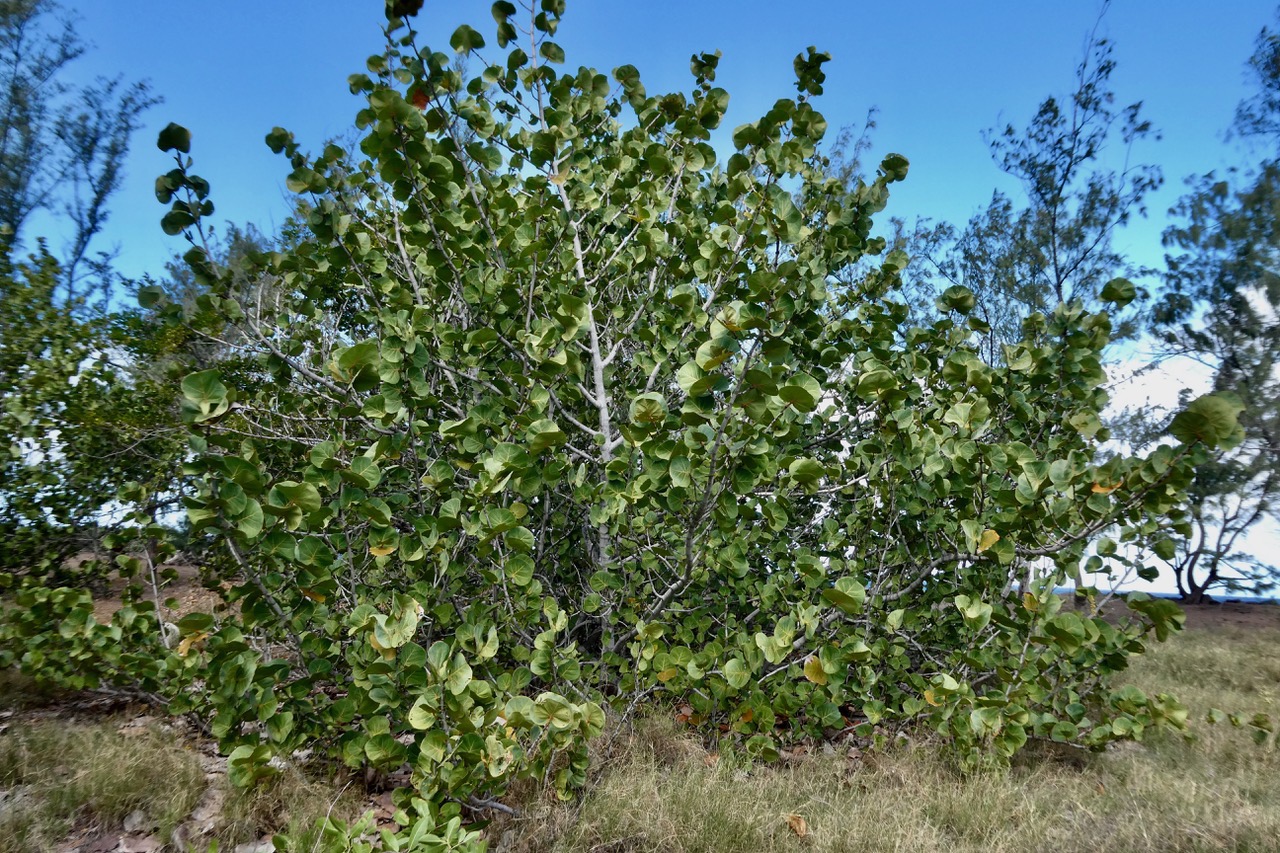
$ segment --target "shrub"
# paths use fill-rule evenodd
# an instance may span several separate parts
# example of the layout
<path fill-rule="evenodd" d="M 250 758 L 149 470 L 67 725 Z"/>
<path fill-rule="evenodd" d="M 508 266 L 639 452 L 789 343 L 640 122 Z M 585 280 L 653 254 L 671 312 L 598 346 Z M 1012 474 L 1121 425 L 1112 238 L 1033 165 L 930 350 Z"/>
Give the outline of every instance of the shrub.
<path fill-rule="evenodd" d="M 657 696 L 682 702 L 690 725 L 740 737 L 748 751 L 768 758 L 780 740 L 850 728 L 873 740 L 912 724 L 943 733 L 969 765 L 1006 758 L 1035 736 L 1095 747 L 1186 716 L 1172 699 L 1108 685 L 1153 626 L 1162 637 L 1181 617 L 1172 604 L 1133 597 L 1131 625 L 1063 610 L 1052 588 L 1106 530 L 1137 543 L 1156 532 L 1188 481 L 1191 462 L 1231 431 L 1230 410 L 1207 397 L 1181 441 L 1143 457 L 1100 458 L 1108 318 L 1071 304 L 1032 319 L 996 365 L 977 357 L 972 294 L 959 287 L 943 295 L 944 320 L 912 329 L 895 294 L 907 257 L 871 235 L 872 220 L 909 164 L 890 154 L 871 181 L 847 185 L 826 176 L 820 95 L 828 56 L 811 49 L 795 58 L 797 94 L 735 130 L 727 159 L 709 143 L 730 99 L 715 83 L 718 54 L 693 56 L 691 92 L 650 96 L 633 66 L 562 73 L 556 36 L 564 3 L 546 0 L 524 21 L 506 1 L 494 4 L 499 59 L 474 28 L 459 27 L 449 44 L 482 70 L 465 80 L 449 55 L 420 46 L 406 17 L 389 17 L 387 49 L 350 83 L 368 102 L 358 115 L 359 154 L 331 145 L 312 158 L 281 128 L 266 143 L 290 160 L 289 188 L 307 197 L 307 234 L 291 249 L 259 258 L 268 298 L 249 311 L 195 238 L 211 208 L 208 183 L 190 172 L 190 133 L 171 124 L 158 140 L 177 165 L 157 182 L 167 230 L 196 242 L 186 259 L 207 292 L 183 321 L 200 334 L 243 341 L 238 360 L 182 380 L 199 493 L 187 503 L 193 530 L 216 539 L 238 618 L 185 617 L 179 656 L 203 680 L 174 695 L 173 711 L 206 711 L 241 783 L 275 772 L 268 759 L 311 745 L 357 767 L 412 768 L 412 785 L 396 794 L 406 835 L 433 849 L 470 844 L 461 806 L 483 807 L 515 778 L 540 777 L 566 795 L 585 778 L 585 741 L 603 729 L 606 705 L 624 715 Z M 1103 296 L 1124 303 L 1133 287 L 1117 280 Z M 1106 539 L 1093 560 L 1124 562 Z"/>

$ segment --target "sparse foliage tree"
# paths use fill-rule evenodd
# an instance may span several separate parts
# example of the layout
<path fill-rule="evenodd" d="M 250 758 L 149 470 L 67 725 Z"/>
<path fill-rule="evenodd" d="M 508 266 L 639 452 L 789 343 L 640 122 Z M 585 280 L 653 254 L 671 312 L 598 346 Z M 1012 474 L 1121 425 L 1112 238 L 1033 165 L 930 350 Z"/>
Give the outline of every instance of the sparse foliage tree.
<path fill-rule="evenodd" d="M 1274 145 L 1280 140 L 1280 34 L 1264 26 L 1256 39 L 1254 51 L 1247 63 L 1257 91 L 1238 105 L 1233 125 L 1232 132 L 1245 139 L 1254 139 Z"/>
<path fill-rule="evenodd" d="M 1023 320 L 1034 313 L 1047 313 L 1060 303 L 1076 302 L 1094 311 L 1107 301 L 1102 291 L 1109 285 L 1137 293 L 1131 284 L 1113 283 L 1117 276 L 1136 274 L 1131 264 L 1113 248 L 1113 234 L 1133 216 L 1144 213 L 1144 199 L 1162 180 L 1158 167 L 1128 163 L 1133 146 L 1155 135 L 1149 122 L 1142 117 L 1140 102 L 1117 109 L 1110 81 L 1115 68 L 1111 42 L 1093 35 L 1076 73 L 1076 90 L 1067 98 L 1048 97 L 1024 129 L 1009 124 L 987 136 L 996 165 L 1021 185 L 1026 195 L 1025 206 L 997 190 L 986 208 L 961 229 L 947 223 L 921 226 L 907 244 L 918 259 L 912 272 L 936 291 L 962 284 L 977 296 L 976 314 L 988 328 L 981 330 L 983 357 L 992 362 L 1003 358 L 1001 346 L 1021 339 Z M 1112 337 L 1129 338 L 1138 331 L 1131 313 L 1120 318 Z M 1119 147 L 1124 162 L 1117 170 L 1101 166 Z"/>
<path fill-rule="evenodd" d="M 70 236 L 60 259 L 64 300 L 73 305 L 84 266 L 101 281 L 108 271 L 109 255 L 90 256 L 89 247 L 108 219 L 110 197 L 120 188 L 129 142 L 145 111 L 159 102 L 146 82 L 126 83 L 122 77 L 100 79 L 82 88 L 65 83 L 65 71 L 86 49 L 73 24 L 54 0 L 5 0 L 0 3 L 0 227 L 8 230 L 15 245 L 20 245 L 32 215 L 44 210 L 70 226 Z"/>
<path fill-rule="evenodd" d="M 1251 172 L 1230 174 L 1223 180 L 1212 174 L 1192 180 L 1192 192 L 1172 211 L 1183 221 L 1166 232 L 1167 260 L 1166 288 L 1152 313 L 1153 332 L 1162 343 L 1165 357 L 1194 359 L 1213 370 L 1213 389 L 1233 395 L 1239 406 L 1243 435 L 1240 444 L 1201 465 L 1189 495 L 1190 522 L 1182 530 L 1183 538 L 1162 546 L 1183 598 L 1197 603 L 1214 590 L 1257 592 L 1274 588 L 1277 564 L 1241 548 L 1242 538 L 1263 519 L 1275 519 L 1280 487 L 1280 161 L 1269 157 Z M 1259 94 L 1241 104 L 1235 127 L 1241 135 L 1280 141 L 1276 96 L 1280 67 L 1276 65 L 1276 36 L 1264 29 L 1249 64 L 1256 74 Z"/>

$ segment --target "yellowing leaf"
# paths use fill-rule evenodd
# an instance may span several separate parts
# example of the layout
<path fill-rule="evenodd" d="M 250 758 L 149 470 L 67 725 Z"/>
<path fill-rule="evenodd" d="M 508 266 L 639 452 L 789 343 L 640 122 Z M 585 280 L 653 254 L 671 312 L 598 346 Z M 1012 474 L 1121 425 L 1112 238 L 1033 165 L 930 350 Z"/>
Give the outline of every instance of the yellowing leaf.
<path fill-rule="evenodd" d="M 208 631 L 191 635 L 183 639 L 179 644 L 177 650 L 178 655 L 185 658 L 189 653 L 193 646 L 204 641 L 209 635 Z"/>
<path fill-rule="evenodd" d="M 923 697 L 928 704 L 935 707 L 942 705 L 942 701 L 938 698 L 933 689 L 928 689 L 924 692 Z"/>
<path fill-rule="evenodd" d="M 388 556 L 396 550 L 396 546 L 392 545 L 390 546 L 376 546 L 370 548 L 370 553 L 376 557 Z"/>
<path fill-rule="evenodd" d="M 1040 605 L 1038 598 L 1028 591 L 1023 594 L 1023 606 L 1028 612 L 1038 612 Z"/>
<path fill-rule="evenodd" d="M 569 176 L 569 172 L 567 169 L 556 174 L 548 176 L 548 180 L 552 183 L 558 186 L 563 186 L 566 182 Z"/>
<path fill-rule="evenodd" d="M 804 676 L 808 681 L 820 685 L 826 685 L 828 682 L 828 678 L 819 660 L 816 656 L 810 656 L 805 662 L 803 669 Z"/>
<path fill-rule="evenodd" d="M 1123 483 L 1123 481 L 1117 481 L 1116 483 L 1109 485 L 1104 485 L 1097 483 L 1093 485 L 1091 490 L 1093 493 L 1104 494 L 1109 494 L 1119 488 Z"/>
<path fill-rule="evenodd" d="M 370 642 L 374 649 L 379 652 L 383 659 L 389 661 L 394 659 L 396 653 L 394 647 L 385 646 L 378 641 L 375 632 L 371 632 L 369 636 Z"/>
<path fill-rule="evenodd" d="M 991 529 L 985 529 L 981 535 L 976 553 L 981 553 L 987 550 L 996 544 L 1001 538 L 997 532 Z"/>
<path fill-rule="evenodd" d="M 658 673 L 656 677 L 660 682 L 664 683 L 675 677 L 678 673 L 678 668 L 674 667 L 670 667 Z"/>
<path fill-rule="evenodd" d="M 809 832 L 806 820 L 802 816 L 795 814 L 787 814 L 786 819 L 788 826 L 795 835 L 800 838 L 805 838 Z"/>
<path fill-rule="evenodd" d="M 318 603 L 322 603 L 326 601 L 326 597 L 310 589 L 304 588 L 300 588 L 300 590 L 305 597 Z"/>

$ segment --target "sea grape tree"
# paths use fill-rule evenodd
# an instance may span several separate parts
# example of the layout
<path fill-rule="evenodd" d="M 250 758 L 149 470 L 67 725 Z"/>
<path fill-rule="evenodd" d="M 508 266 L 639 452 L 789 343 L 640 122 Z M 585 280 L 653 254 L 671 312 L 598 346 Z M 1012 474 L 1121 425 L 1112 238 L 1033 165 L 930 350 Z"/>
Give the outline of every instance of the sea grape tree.
<path fill-rule="evenodd" d="M 785 739 L 848 730 L 872 739 L 913 724 L 944 734 L 970 763 L 1010 755 L 1034 736 L 1094 746 L 1184 717 L 1175 701 L 1107 685 L 1152 627 L 1161 636 L 1179 623 L 1176 608 L 1134 596 L 1129 623 L 1062 609 L 1052 585 L 1083 560 L 1121 560 L 1110 536 L 1137 542 L 1155 534 L 1188 481 L 1191 462 L 1232 431 L 1230 408 L 1203 399 L 1175 442 L 1144 457 L 1099 457 L 1108 317 L 1071 303 L 1027 320 L 1027 336 L 993 365 L 977 356 L 972 293 L 955 287 L 941 297 L 942 321 L 911 328 L 895 295 L 907 255 L 885 250 L 871 223 L 909 163 L 890 154 L 872 180 L 851 186 L 824 177 L 823 54 L 810 47 L 794 61 L 796 92 L 713 146 L 730 98 L 715 82 L 719 54 L 694 55 L 689 93 L 649 94 L 634 67 L 571 70 L 556 39 L 564 0 L 519 9 L 495 2 L 496 39 L 461 25 L 444 52 L 422 46 L 409 18 L 388 12 L 387 49 L 349 82 L 368 102 L 356 117 L 358 152 L 331 145 L 312 157 L 282 128 L 267 135 L 309 212 L 305 240 L 260 260 L 267 296 L 249 309 L 199 244 L 210 186 L 191 172 L 190 133 L 172 124 L 159 138 L 177 165 L 157 182 L 166 230 L 193 240 L 186 259 L 208 292 L 181 322 L 238 350 L 239 358 L 181 381 L 200 491 L 187 509 L 195 529 L 216 541 L 234 615 L 183 620 L 182 658 L 205 679 L 176 699 L 176 710 L 213 709 L 212 726 L 245 781 L 306 742 L 357 766 L 412 767 L 414 784 L 397 801 L 420 826 L 462 840 L 459 805 L 489 802 L 512 777 L 538 775 L 565 793 L 585 777 L 585 740 L 648 701 L 687 706 L 680 717 L 710 733 L 727 732 L 766 758 Z M 1101 295 L 1115 304 L 1132 298 L 1132 285 L 1116 280 Z M 874 271 L 849 284 L 836 275 L 861 261 Z"/>

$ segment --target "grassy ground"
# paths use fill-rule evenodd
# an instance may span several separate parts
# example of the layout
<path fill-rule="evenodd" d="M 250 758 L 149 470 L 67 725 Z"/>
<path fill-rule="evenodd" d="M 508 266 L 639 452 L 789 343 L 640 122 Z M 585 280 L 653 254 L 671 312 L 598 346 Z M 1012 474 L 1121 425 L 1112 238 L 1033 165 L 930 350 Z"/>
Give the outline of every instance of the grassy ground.
<path fill-rule="evenodd" d="M 530 790 L 513 792 L 522 816 L 498 820 L 488 829 L 492 849 L 499 851 L 915 851 L 1280 851 L 1280 750 L 1255 746 L 1248 731 L 1202 722 L 1209 707 L 1280 715 L 1280 628 L 1223 624 L 1188 631 L 1135 662 L 1128 680 L 1146 690 L 1175 692 L 1193 711 L 1193 740 L 1164 735 L 1097 753 L 1028 751 L 1008 773 L 962 777 L 928 744 L 873 755 L 819 754 L 772 766 L 753 765 L 727 750 L 710 751 L 665 720 L 649 720 L 599 754 L 594 785 L 582 801 L 563 805 Z M 172 844 L 214 792 L 218 807 L 209 824 L 225 850 L 266 833 L 293 828 L 300 850 L 312 850 L 314 839 L 303 830 L 331 810 L 348 817 L 363 806 L 354 794 L 287 775 L 271 787 L 248 794 L 232 792 L 189 745 L 149 727 L 122 737 L 123 717 L 84 723 L 19 713 L 0 719 L 0 851 L 48 851 L 70 834 L 118 829 L 128 816 L 142 813 L 153 837 Z M 28 695 L 0 683 L 0 697 Z"/>
<path fill-rule="evenodd" d="M 1251 712 L 1280 710 L 1280 630 L 1222 629 L 1188 631 L 1135 663 L 1128 680 L 1146 690 L 1175 692 L 1194 713 L 1193 740 L 1165 735 L 1098 754 L 1029 752 L 1006 774 L 962 777 L 935 750 L 926 746 L 848 760 L 847 756 L 817 756 L 779 767 L 751 765 L 724 751 L 713 755 L 663 722 L 650 721 L 614 756 L 583 803 L 574 809 L 537 802 L 527 804 L 523 818 L 492 830 L 499 849 L 515 851 L 913 851 L 1259 851 L 1280 850 L 1280 750 L 1257 747 L 1247 731 L 1202 722 L 1209 707 Z"/>
<path fill-rule="evenodd" d="M 0 738 L 0 787 L 9 793 L 0 812 L 0 850 L 37 853 L 50 850 L 81 821 L 120 826 L 130 814 L 140 810 L 153 820 L 161 838 L 168 839 L 177 825 L 195 809 L 205 777 L 198 761 L 152 731 L 125 738 L 102 725 L 59 724 L 25 725 Z"/>
<path fill-rule="evenodd" d="M 81 846 L 109 852 L 117 844 L 156 842 L 168 849 L 208 850 L 214 840 L 224 852 L 273 832 L 287 831 L 296 841 L 289 850 L 317 851 L 318 823 L 330 812 L 349 819 L 359 813 L 356 797 L 331 786 L 285 773 L 251 792 L 231 789 L 222 773 L 207 773 L 209 761 L 188 741 L 152 722 L 130 714 L 90 715 L 55 711 L 63 697 L 36 694 L 29 684 L 10 676 L 0 679 L 0 835 L 2 853 L 47 853 Z"/>

